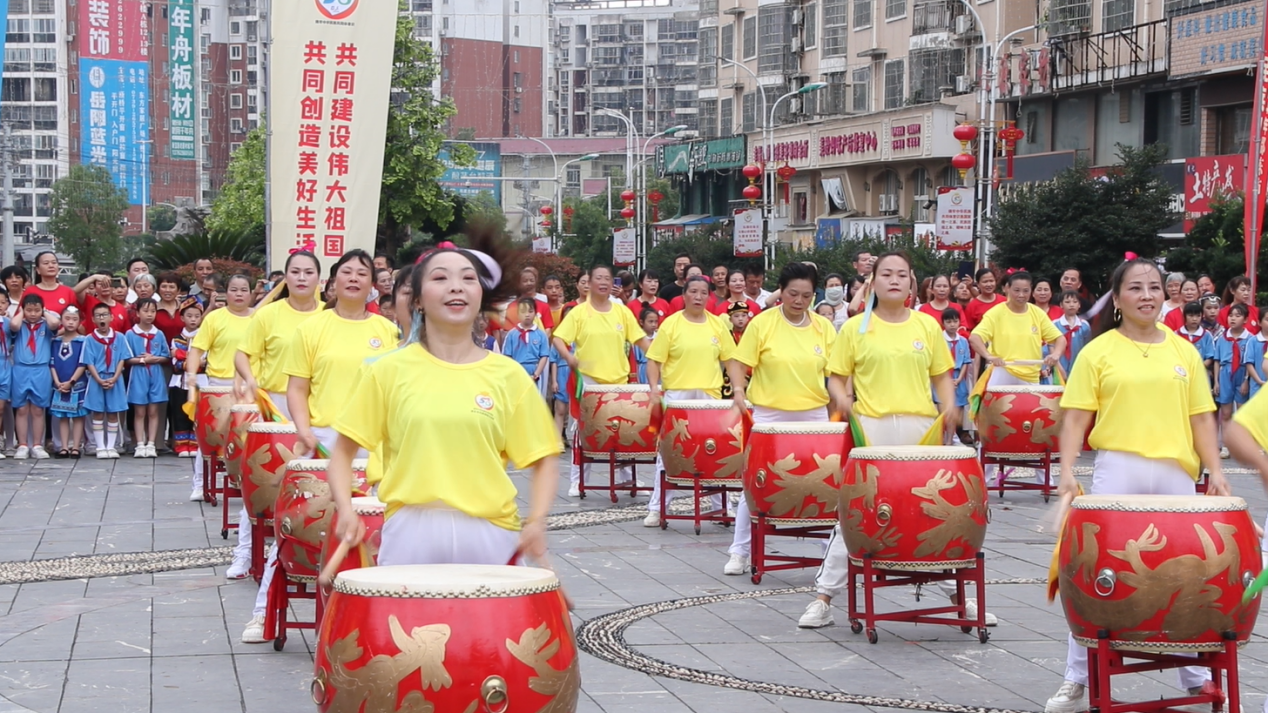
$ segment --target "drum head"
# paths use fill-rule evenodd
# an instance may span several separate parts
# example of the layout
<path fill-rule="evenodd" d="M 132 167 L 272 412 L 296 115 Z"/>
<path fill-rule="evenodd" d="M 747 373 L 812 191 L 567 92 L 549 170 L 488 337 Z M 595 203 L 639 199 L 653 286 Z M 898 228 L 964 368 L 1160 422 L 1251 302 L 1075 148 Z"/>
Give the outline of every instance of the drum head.
<path fill-rule="evenodd" d="M 1075 498 L 1070 506 L 1075 510 L 1099 510 L 1125 512 L 1219 512 L 1242 511 L 1247 510 L 1247 504 L 1242 498 L 1230 496 L 1174 495 L 1083 495 Z"/>
<path fill-rule="evenodd" d="M 667 399 L 664 403 L 665 409 L 694 410 L 730 410 L 733 406 L 733 400 L 673 400 Z"/>
<path fill-rule="evenodd" d="M 230 407 L 231 412 L 238 413 L 259 413 L 259 407 L 255 404 L 236 404 Z"/>
<path fill-rule="evenodd" d="M 297 434 L 297 429 L 293 423 L 259 422 L 249 425 L 248 432 L 276 434 Z"/>
<path fill-rule="evenodd" d="M 849 454 L 850 459 L 872 460 L 927 461 L 975 459 L 977 455 L 975 449 L 962 446 L 872 446 L 868 447 L 854 447 Z"/>
<path fill-rule="evenodd" d="M 1062 394 L 1064 391 L 1064 387 L 1059 385 L 1046 385 L 1034 384 L 1032 385 L 988 386 L 985 392 L 992 393 L 1024 393 L 1047 394 Z"/>
<path fill-rule="evenodd" d="M 229 386 L 206 386 L 197 389 L 200 394 L 215 395 L 227 395 L 232 393 L 233 388 Z"/>
<path fill-rule="evenodd" d="M 364 515 L 382 515 L 385 510 L 385 504 L 376 497 L 370 496 L 361 496 L 351 498 L 351 503 L 354 510 L 357 514 Z"/>
<path fill-rule="evenodd" d="M 752 433 L 771 434 L 812 435 L 843 435 L 849 430 L 849 424 L 844 422 L 784 422 L 778 423 L 755 424 L 752 429 Z"/>
<path fill-rule="evenodd" d="M 650 386 L 645 384 L 592 384 L 585 385 L 583 391 L 587 393 L 650 393 Z"/>
<path fill-rule="evenodd" d="M 330 461 L 327 459 L 298 459 L 287 462 L 286 469 L 290 471 L 301 472 L 323 472 L 328 469 Z M 365 471 L 368 461 L 367 459 L 354 459 L 352 462 L 352 470 L 360 472 Z"/>
<path fill-rule="evenodd" d="M 536 568 L 499 565 L 392 565 L 349 570 L 339 574 L 334 584 L 334 589 L 347 594 L 404 598 L 484 598 L 515 597 L 557 590 L 560 584 L 552 571 Z"/>

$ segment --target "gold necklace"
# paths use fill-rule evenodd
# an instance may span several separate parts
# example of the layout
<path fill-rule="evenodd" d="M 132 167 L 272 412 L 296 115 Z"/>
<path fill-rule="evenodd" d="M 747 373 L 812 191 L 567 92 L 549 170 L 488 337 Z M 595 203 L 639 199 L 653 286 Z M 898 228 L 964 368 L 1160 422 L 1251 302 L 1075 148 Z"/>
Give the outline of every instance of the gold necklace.
<path fill-rule="evenodd" d="M 1149 353 L 1153 346 L 1154 346 L 1163 342 L 1149 343 L 1143 348 L 1141 348 L 1140 344 L 1124 333 L 1120 329 L 1120 332 L 1137 350 L 1141 352 L 1142 358 L 1148 358 Z"/>

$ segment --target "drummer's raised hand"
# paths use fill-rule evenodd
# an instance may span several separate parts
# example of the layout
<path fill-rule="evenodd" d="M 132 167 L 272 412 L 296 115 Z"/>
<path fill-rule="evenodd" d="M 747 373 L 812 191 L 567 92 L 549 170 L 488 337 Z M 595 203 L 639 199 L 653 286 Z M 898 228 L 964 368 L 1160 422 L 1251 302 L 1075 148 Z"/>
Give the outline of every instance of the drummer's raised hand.
<path fill-rule="evenodd" d="M 521 530 L 518 551 L 522 556 L 530 559 L 539 566 L 549 568 L 547 556 L 546 529 L 544 519 L 526 521 Z"/>
<path fill-rule="evenodd" d="M 1229 496 L 1232 494 L 1230 485 L 1222 472 L 1217 469 L 1208 473 L 1207 488 L 1206 495 L 1211 496 Z"/>
<path fill-rule="evenodd" d="M 297 426 L 297 435 L 300 447 L 300 452 L 307 458 L 312 458 L 316 457 L 318 440 L 310 428 Z"/>
<path fill-rule="evenodd" d="M 352 547 L 359 545 L 365 539 L 366 529 L 364 521 L 356 513 L 349 503 L 349 507 L 339 507 L 335 537 Z"/>

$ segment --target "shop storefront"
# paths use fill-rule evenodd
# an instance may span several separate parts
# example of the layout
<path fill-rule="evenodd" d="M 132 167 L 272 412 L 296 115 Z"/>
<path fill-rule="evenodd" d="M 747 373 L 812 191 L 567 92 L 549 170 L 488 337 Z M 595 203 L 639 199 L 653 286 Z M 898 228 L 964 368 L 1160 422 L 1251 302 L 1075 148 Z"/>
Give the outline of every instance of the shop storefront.
<path fill-rule="evenodd" d="M 681 202 L 680 215 L 729 217 L 728 202 L 740 198 L 740 192 L 746 183 L 739 170 L 745 163 L 745 136 L 738 136 L 729 138 L 662 145 L 656 149 L 656 172 L 660 176 L 674 180 L 680 190 Z"/>

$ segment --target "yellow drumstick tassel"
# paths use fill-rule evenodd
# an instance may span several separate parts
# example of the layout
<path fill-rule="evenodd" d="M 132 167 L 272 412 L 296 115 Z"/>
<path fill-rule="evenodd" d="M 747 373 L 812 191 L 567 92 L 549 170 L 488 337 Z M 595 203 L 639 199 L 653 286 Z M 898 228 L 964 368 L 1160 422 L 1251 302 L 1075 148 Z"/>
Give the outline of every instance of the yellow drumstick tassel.
<path fill-rule="evenodd" d="M 940 414 L 934 421 L 930 427 L 922 437 L 918 445 L 923 446 L 939 446 L 943 445 L 943 434 L 945 419 L 945 414 Z"/>
<path fill-rule="evenodd" d="M 1057 527 L 1057 537 L 1050 563 L 1048 576 L 1047 599 L 1049 603 L 1053 602 L 1059 589 L 1059 555 L 1062 546 L 1066 523 L 1073 497 L 1067 496 L 1062 496 L 1057 503 L 1056 517 Z M 1080 483 L 1078 487 L 1078 495 L 1085 494 Z"/>

